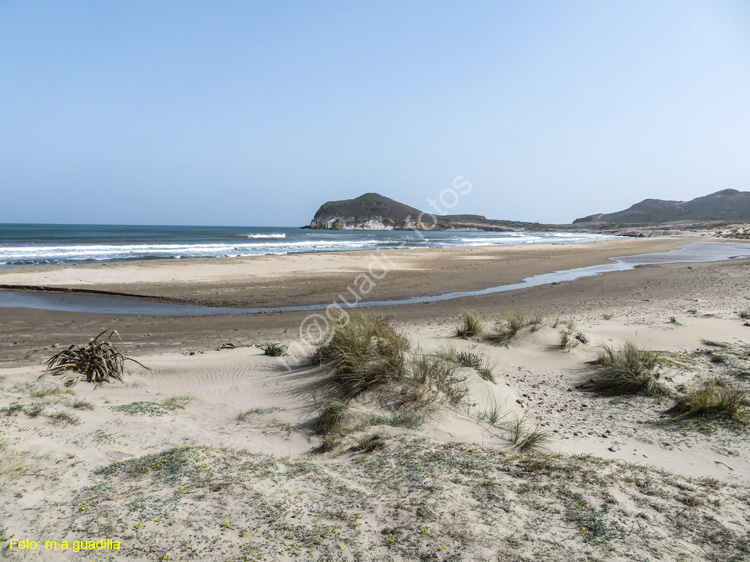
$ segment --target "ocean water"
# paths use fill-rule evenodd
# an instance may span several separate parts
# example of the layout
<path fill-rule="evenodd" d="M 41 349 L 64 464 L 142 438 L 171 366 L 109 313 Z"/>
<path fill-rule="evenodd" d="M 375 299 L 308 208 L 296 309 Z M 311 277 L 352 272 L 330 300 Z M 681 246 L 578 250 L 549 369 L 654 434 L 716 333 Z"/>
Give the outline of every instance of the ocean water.
<path fill-rule="evenodd" d="M 415 248 L 551 243 L 571 243 L 605 239 L 611 236 L 584 233 L 528 232 L 497 233 L 453 231 L 426 232 L 400 231 L 329 231 L 282 227 L 148 226 L 15 224 L 0 224 L 0 268 L 40 265 L 115 262 L 137 260 L 230 257 L 277 254 Z"/>

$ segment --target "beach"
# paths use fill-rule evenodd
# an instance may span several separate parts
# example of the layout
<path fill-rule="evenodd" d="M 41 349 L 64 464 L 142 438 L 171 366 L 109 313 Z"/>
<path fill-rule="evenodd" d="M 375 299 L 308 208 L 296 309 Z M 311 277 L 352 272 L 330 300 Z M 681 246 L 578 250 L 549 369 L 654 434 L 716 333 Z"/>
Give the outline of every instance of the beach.
<path fill-rule="evenodd" d="M 421 354 L 450 349 L 482 357 L 491 368 L 493 381 L 461 367 L 467 396 L 455 404 L 441 402 L 415 427 L 362 421 L 386 414 L 376 396 L 350 403 L 351 427 L 331 449 L 321 453 L 320 410 L 335 390 L 329 369 L 310 362 L 310 311 L 186 317 L 1 309 L 4 329 L 0 341 L 1 429 L 5 452 L 13 452 L 14 471 L 6 468 L 0 536 L 35 538 L 73 536 L 85 529 L 122 541 L 124 552 L 97 553 L 97 559 L 168 560 L 414 559 L 591 560 L 700 559 L 741 560 L 749 551 L 750 450 L 744 425 L 671 420 L 667 413 L 678 395 L 717 377 L 747 385 L 749 326 L 739 315 L 750 308 L 747 278 L 749 259 L 655 265 L 506 292 L 429 303 L 363 308 L 361 312 L 386 315 Z M 415 249 L 35 267 L 0 270 L 0 285 L 110 293 L 173 302 L 229 307 L 257 307 L 341 303 L 340 297 L 385 300 L 485 289 L 552 272 L 607 264 L 612 257 L 667 251 L 711 237 L 683 236 L 570 244 Z M 59 350 L 111 328 L 117 348 L 152 370 L 128 362 L 124 381 L 95 387 L 83 381 L 67 390 L 61 377 L 42 378 L 43 362 Z M 602 344 L 616 348 L 628 342 L 663 354 L 659 381 L 669 391 L 660 395 L 604 396 L 585 387 L 597 371 L 592 364 Z M 465 339 L 454 337 L 462 309 L 475 310 L 490 331 L 510 313 L 536 317 L 539 323 L 522 328 L 513 342 L 502 346 L 483 336 Z M 524 453 L 509 439 L 505 423 L 515 419 L 549 437 L 539 450 Z M 272 341 L 291 351 L 284 359 L 266 356 L 261 348 Z M 54 560 L 56 554 L 39 549 L 31 559 Z M 561 331 L 567 331 L 578 339 L 561 348 Z M 93 559 L 91 553 L 68 553 L 69 559 Z M 488 421 L 494 407 L 500 420 Z"/>

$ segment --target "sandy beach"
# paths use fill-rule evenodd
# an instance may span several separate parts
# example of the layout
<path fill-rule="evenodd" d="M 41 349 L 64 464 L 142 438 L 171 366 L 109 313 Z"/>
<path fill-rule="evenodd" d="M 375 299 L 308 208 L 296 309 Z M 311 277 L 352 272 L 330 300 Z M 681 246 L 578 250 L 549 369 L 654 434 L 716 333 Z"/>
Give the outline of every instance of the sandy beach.
<path fill-rule="evenodd" d="M 504 293 L 434 303 L 392 306 L 370 311 L 388 316 L 420 354 L 464 352 L 481 358 L 493 374 L 485 379 L 473 367 L 457 369 L 466 395 L 455 404 L 440 400 L 414 424 L 396 423 L 377 396 L 363 395 L 349 403 L 347 428 L 333 446 L 321 452 L 320 414 L 336 387 L 328 367 L 312 365 L 300 331 L 308 312 L 196 317 L 136 316 L 0 308 L 4 327 L 0 339 L 0 424 L 3 556 L 10 560 L 275 560 L 484 560 L 745 560 L 750 554 L 750 447 L 745 424 L 672 419 L 667 413 L 678 397 L 710 380 L 726 379 L 746 389 L 750 378 L 750 328 L 741 316 L 750 308 L 747 280 L 749 259 L 729 262 L 657 265 Z M 607 263 L 610 257 L 665 251 L 708 238 L 686 236 L 576 244 L 361 252 L 28 268 L 0 270 L 0 285 L 97 291 L 216 306 L 267 306 L 331 303 L 363 274 L 384 274 L 362 300 L 398 299 L 514 283 L 532 275 Z M 62 377 L 40 377 L 45 359 L 72 343 L 82 344 L 105 328 L 118 330 L 117 348 L 152 370 L 128 362 L 124 381 L 95 387 L 83 382 L 65 389 Z M 604 396 L 588 389 L 599 345 L 617 348 L 628 342 L 662 353 L 658 379 L 666 392 L 658 395 Z M 510 344 L 500 345 L 489 337 L 457 338 L 455 332 L 463 309 L 475 309 L 490 331 L 510 313 L 538 316 L 538 324 L 522 328 Z M 6 550 L 10 539 L 69 540 L 92 536 L 120 540 L 121 551 L 72 552 Z M 508 424 L 515 420 L 548 436 L 540 448 L 523 452 L 509 436 Z M 295 352 L 285 358 L 267 357 L 260 347 L 273 341 Z M 582 337 L 561 349 L 561 330 Z"/>

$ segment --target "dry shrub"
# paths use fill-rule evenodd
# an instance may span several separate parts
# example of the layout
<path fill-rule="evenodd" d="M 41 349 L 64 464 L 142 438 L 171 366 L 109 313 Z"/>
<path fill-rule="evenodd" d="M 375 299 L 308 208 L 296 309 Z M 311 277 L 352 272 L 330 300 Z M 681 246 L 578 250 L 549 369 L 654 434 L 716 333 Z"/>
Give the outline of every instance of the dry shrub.
<path fill-rule="evenodd" d="M 48 374 L 55 376 L 61 375 L 68 371 L 72 371 L 82 374 L 83 377 L 71 377 L 64 383 L 66 387 L 72 386 L 82 379 L 87 382 L 99 383 L 104 382 L 111 382 L 111 378 L 121 381 L 124 373 L 124 364 L 126 360 L 132 361 L 147 369 L 149 369 L 134 359 L 122 355 L 110 341 L 114 334 L 120 335 L 116 330 L 105 330 L 83 346 L 74 344 L 50 358 L 46 363 L 47 368 L 40 378 Z M 107 331 L 111 332 L 106 339 L 100 339 Z"/>

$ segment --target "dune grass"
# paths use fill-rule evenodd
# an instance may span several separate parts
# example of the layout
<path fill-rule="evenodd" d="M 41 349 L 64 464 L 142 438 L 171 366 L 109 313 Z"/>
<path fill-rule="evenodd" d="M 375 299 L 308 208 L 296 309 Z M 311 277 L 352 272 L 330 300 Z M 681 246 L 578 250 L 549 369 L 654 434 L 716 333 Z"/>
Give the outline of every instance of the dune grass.
<path fill-rule="evenodd" d="M 742 389 L 731 383 L 717 379 L 713 379 L 704 383 L 701 387 L 679 398 L 676 405 L 668 411 L 678 420 L 688 418 L 729 419 L 740 422 L 746 422 L 748 418 L 748 413 L 747 409 L 750 404 L 750 393 L 746 390 Z"/>
<path fill-rule="evenodd" d="M 481 421 L 486 421 L 491 425 L 496 425 L 507 414 L 503 414 L 503 409 L 497 401 L 494 395 L 490 395 L 487 405 L 481 412 L 477 418 Z"/>
<path fill-rule="evenodd" d="M 4 440 L 0 442 L 0 477 L 7 482 L 23 477 L 41 474 L 43 470 L 40 465 L 39 461 L 42 457 L 28 451 L 20 451 L 12 449 L 7 441 Z"/>
<path fill-rule="evenodd" d="M 237 415 L 236 420 L 241 422 L 251 417 L 259 416 L 263 415 L 277 412 L 283 410 L 278 407 L 255 407 L 247 410 L 242 411 Z"/>
<path fill-rule="evenodd" d="M 605 345 L 601 346 L 596 361 L 599 371 L 598 375 L 592 380 L 592 389 L 600 393 L 611 395 L 620 395 L 642 393 L 649 395 L 655 395 L 663 393 L 663 388 L 657 380 L 658 376 L 656 369 L 659 362 L 659 354 L 653 351 L 642 349 L 632 342 L 627 342 L 619 350 Z"/>
<path fill-rule="evenodd" d="M 372 424 L 415 428 L 422 424 L 425 418 L 441 404 L 456 406 L 464 400 L 468 392 L 464 376 L 458 372 L 459 365 L 455 352 L 424 353 L 419 350 L 411 350 L 409 342 L 395 327 L 388 318 L 381 316 L 366 316 L 360 314 L 349 317 L 348 321 L 336 324 L 314 353 L 314 363 L 328 365 L 334 380 L 333 397 L 328 399 L 320 409 L 317 430 L 324 436 L 321 450 L 328 451 L 335 447 L 343 436 Z M 357 424 L 349 413 L 350 402 L 365 394 L 386 411 Z M 463 359 L 473 361 L 473 357 Z"/>
<path fill-rule="evenodd" d="M 474 369 L 481 378 L 490 382 L 495 382 L 493 367 L 488 358 L 475 353 L 461 350 L 449 346 L 439 349 L 434 355 L 459 366 Z"/>
<path fill-rule="evenodd" d="M 348 403 L 338 400 L 327 400 L 320 409 L 317 427 L 318 432 L 325 435 L 338 432 L 346 420 L 348 413 Z"/>
<path fill-rule="evenodd" d="M 80 418 L 77 416 L 68 412 L 63 411 L 59 411 L 49 416 L 49 417 L 53 424 L 62 426 L 73 425 L 79 425 L 81 422 Z"/>
<path fill-rule="evenodd" d="M 569 351 L 575 344 L 575 340 L 572 336 L 571 332 L 563 329 L 559 331 L 559 341 L 558 345 L 561 350 L 565 351 Z"/>
<path fill-rule="evenodd" d="M 541 328 L 544 323 L 544 318 L 537 313 L 527 314 L 517 312 L 506 314 L 503 319 L 496 323 L 495 329 L 495 333 L 490 336 L 491 341 L 499 345 L 507 347 L 513 343 L 524 328 L 530 327 L 532 332 Z"/>
<path fill-rule="evenodd" d="M 373 388 L 402 380 L 406 374 L 407 364 L 407 351 L 411 348 L 407 338 L 399 333 L 387 317 L 358 314 L 351 316 L 347 322 L 340 322 L 334 325 L 326 340 L 318 347 L 313 356 L 314 364 L 331 364 L 336 382 L 345 396 L 352 397 Z"/>
<path fill-rule="evenodd" d="M 482 334 L 485 329 L 484 323 L 476 311 L 468 310 L 461 311 L 461 317 L 460 322 L 456 330 L 456 335 L 463 338 L 471 338 Z"/>
<path fill-rule="evenodd" d="M 185 409 L 185 405 L 195 400 L 196 398 L 192 396 L 184 395 L 179 396 L 174 396 L 166 399 L 161 402 L 161 406 L 168 410 L 172 411 L 179 409 Z"/>
<path fill-rule="evenodd" d="M 728 348 L 730 344 L 723 342 L 712 340 L 706 339 L 702 339 L 701 342 L 704 345 L 710 347 L 714 347 L 722 349 L 724 349 Z"/>
<path fill-rule="evenodd" d="M 415 412 L 402 412 L 387 416 L 377 415 L 366 419 L 363 425 L 368 426 L 387 426 L 404 428 L 409 429 L 417 429 L 422 426 L 425 420 L 423 416 Z"/>
<path fill-rule="evenodd" d="M 43 398 L 53 396 L 58 396 L 73 395 L 74 393 L 71 389 L 58 387 L 58 386 L 47 385 L 38 388 L 34 388 L 29 391 L 29 396 L 36 398 Z"/>
<path fill-rule="evenodd" d="M 543 448 L 550 441 L 550 434 L 538 425 L 530 429 L 528 427 L 525 418 L 517 418 L 503 425 L 507 433 L 508 440 L 515 445 L 518 450 L 526 452 L 535 451 Z"/>

